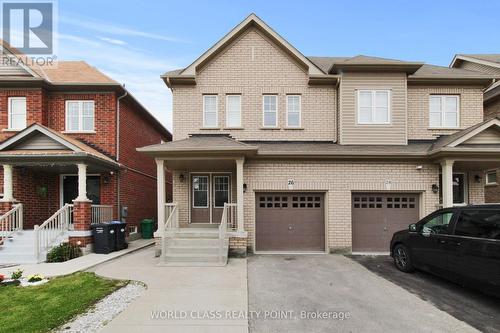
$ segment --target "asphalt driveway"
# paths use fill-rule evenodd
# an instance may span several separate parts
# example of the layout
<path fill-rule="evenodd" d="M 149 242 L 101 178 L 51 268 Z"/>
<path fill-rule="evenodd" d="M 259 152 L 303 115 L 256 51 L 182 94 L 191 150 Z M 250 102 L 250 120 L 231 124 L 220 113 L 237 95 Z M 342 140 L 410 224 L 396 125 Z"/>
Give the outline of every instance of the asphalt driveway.
<path fill-rule="evenodd" d="M 465 288 L 440 278 L 424 272 L 419 271 L 409 274 L 401 272 L 394 267 L 391 256 L 349 256 L 354 260 L 362 265 L 372 272 L 398 285 L 453 316 L 484 332 L 500 332 L 500 300 L 483 294 L 477 291 Z"/>
<path fill-rule="evenodd" d="M 248 291 L 249 310 L 252 315 L 249 320 L 250 332 L 363 332 L 476 332 L 477 330 L 393 283 L 371 272 L 361 265 L 341 255 L 299 255 L 295 256 L 275 255 L 256 255 L 248 258 Z"/>

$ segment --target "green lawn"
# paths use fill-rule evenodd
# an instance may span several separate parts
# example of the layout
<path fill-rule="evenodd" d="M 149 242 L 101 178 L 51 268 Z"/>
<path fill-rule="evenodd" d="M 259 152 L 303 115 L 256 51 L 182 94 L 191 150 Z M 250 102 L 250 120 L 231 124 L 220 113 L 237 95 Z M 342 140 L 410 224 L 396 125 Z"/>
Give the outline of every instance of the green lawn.
<path fill-rule="evenodd" d="M 107 295 L 126 284 L 126 281 L 112 280 L 101 278 L 92 273 L 81 272 L 66 276 L 52 279 L 47 283 L 39 286 L 22 287 L 6 286 L 0 287 L 0 332 L 46 332 L 61 325 L 79 313 L 85 312 L 88 307 Z"/>

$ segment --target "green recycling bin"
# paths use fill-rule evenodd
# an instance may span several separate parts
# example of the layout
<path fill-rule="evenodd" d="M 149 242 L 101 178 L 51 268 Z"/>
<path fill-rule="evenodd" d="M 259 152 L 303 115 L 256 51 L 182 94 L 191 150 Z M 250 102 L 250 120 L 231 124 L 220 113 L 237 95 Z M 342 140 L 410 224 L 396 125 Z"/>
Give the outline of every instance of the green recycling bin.
<path fill-rule="evenodd" d="M 153 230 L 154 220 L 152 219 L 143 219 L 141 222 L 141 226 L 142 238 L 145 239 L 149 239 L 153 238 Z"/>

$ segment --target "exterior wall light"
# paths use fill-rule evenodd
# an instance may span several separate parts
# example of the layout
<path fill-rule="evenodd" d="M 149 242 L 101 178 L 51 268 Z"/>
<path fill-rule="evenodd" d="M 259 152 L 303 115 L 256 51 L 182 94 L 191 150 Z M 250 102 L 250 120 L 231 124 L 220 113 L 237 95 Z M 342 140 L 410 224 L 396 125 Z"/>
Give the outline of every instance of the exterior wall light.
<path fill-rule="evenodd" d="M 245 182 L 243 185 L 243 193 L 246 193 L 247 189 L 247 185 Z"/>
<path fill-rule="evenodd" d="M 475 175 L 474 178 L 475 182 L 477 183 L 481 183 L 482 179 L 483 178 L 479 175 Z"/>
<path fill-rule="evenodd" d="M 434 193 L 438 193 L 439 189 L 439 186 L 436 184 L 432 184 L 432 192 Z"/>
<path fill-rule="evenodd" d="M 184 174 L 181 173 L 179 177 L 179 180 L 181 183 L 184 182 Z"/>

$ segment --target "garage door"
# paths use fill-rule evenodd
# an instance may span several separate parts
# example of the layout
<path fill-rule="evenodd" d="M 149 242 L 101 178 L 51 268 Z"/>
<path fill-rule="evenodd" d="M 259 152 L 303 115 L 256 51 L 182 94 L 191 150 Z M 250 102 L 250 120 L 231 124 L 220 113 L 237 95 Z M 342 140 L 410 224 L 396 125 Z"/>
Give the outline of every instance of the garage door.
<path fill-rule="evenodd" d="M 256 193 L 256 251 L 325 251 L 325 244 L 324 205 L 324 195 L 319 193 Z"/>
<path fill-rule="evenodd" d="M 419 195 L 414 193 L 353 193 L 352 198 L 352 250 L 355 252 L 388 252 L 392 236 L 396 231 L 407 229 L 409 224 L 417 222 L 419 218 Z"/>

